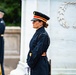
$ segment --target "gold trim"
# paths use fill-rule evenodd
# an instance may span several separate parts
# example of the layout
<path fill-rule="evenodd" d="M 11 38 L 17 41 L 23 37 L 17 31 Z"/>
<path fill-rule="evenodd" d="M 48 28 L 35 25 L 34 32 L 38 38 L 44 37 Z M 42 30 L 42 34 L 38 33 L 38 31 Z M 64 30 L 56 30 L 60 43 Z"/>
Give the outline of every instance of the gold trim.
<path fill-rule="evenodd" d="M 0 66 L 0 75 L 2 75 L 1 63 Z"/>

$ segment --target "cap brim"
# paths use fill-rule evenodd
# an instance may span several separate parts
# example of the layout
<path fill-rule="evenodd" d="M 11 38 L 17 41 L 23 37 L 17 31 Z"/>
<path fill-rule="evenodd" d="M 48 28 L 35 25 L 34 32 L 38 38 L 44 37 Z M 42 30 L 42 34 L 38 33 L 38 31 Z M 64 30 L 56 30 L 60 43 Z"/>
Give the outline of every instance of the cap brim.
<path fill-rule="evenodd" d="M 34 18 L 30 21 L 35 21 L 39 19 Z"/>

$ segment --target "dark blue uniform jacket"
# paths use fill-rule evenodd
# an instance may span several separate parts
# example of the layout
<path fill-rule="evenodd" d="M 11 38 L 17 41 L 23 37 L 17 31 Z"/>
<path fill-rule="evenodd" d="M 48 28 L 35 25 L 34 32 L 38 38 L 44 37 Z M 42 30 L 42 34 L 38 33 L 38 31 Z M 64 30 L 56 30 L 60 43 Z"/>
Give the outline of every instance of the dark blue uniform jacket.
<path fill-rule="evenodd" d="M 3 63 L 4 49 L 4 40 L 2 36 L 1 35 L 3 35 L 5 30 L 5 24 L 3 20 L 1 19 L 0 18 L 0 63 Z"/>
<path fill-rule="evenodd" d="M 50 72 L 49 66 L 48 59 L 47 61 L 47 56 L 42 56 L 43 52 L 47 52 L 47 50 L 50 44 L 50 39 L 47 33 L 44 28 L 45 27 L 42 27 L 38 29 L 32 38 L 30 42 L 29 48 L 30 46 L 30 48 L 27 59 L 27 62 L 31 69 L 31 75 L 49 75 L 49 70 Z M 30 54 L 31 52 L 31 56 Z"/>
<path fill-rule="evenodd" d="M 2 75 L 4 75 L 4 70 L 3 66 L 4 54 L 4 40 L 3 36 L 1 36 L 2 35 L 4 34 L 5 28 L 5 24 L 3 20 L 3 19 L 0 18 L 0 58 L 0 62 L 2 70 Z"/>

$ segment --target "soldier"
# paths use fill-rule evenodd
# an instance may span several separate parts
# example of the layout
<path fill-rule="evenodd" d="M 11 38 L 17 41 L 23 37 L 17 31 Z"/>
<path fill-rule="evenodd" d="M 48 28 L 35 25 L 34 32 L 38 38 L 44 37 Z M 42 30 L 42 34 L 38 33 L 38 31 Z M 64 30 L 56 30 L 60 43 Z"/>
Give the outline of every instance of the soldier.
<path fill-rule="evenodd" d="M 5 24 L 3 19 L 4 15 L 5 12 L 2 10 L 0 10 L 0 63 L 2 71 L 2 75 L 4 75 L 4 73 L 3 63 L 4 59 L 4 38 L 3 37 L 5 29 Z"/>
<path fill-rule="evenodd" d="M 30 68 L 30 74 L 33 75 L 50 75 L 50 67 L 47 57 L 47 50 L 50 44 L 50 39 L 48 34 L 45 29 L 46 28 L 48 27 L 47 20 L 51 19 L 50 18 L 44 14 L 40 12 L 35 11 L 33 12 L 34 16 L 32 20 L 31 20 L 33 24 L 33 28 L 37 29 L 36 30 L 36 31 L 31 40 L 29 45 L 29 49 L 30 49 L 28 53 L 27 59 L 27 63 Z"/>

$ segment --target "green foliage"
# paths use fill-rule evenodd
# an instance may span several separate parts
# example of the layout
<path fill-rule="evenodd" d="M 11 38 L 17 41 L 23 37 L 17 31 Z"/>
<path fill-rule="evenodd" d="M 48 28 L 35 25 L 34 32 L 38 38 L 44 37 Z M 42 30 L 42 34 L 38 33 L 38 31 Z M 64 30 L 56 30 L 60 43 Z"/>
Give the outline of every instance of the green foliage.
<path fill-rule="evenodd" d="M 8 26 L 13 26 L 11 25 L 16 26 L 21 26 L 21 0 L 0 0 L 0 9 L 4 10 L 6 13 L 4 17 L 4 19 L 7 27 Z"/>

